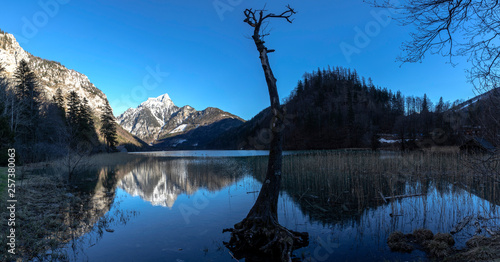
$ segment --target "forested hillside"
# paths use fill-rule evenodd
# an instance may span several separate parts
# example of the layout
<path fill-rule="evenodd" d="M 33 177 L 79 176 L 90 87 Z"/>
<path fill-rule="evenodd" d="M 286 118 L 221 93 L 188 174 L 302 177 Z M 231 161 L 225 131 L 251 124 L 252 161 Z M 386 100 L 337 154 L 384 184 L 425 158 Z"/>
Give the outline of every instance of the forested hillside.
<path fill-rule="evenodd" d="M 375 86 L 371 79 L 359 76 L 356 71 L 340 67 L 329 68 L 305 74 L 291 94 L 284 100 L 285 113 L 284 148 L 289 150 L 310 149 L 365 148 L 375 149 L 384 146 L 383 142 L 390 139 L 392 146 L 402 149 L 410 149 L 435 145 L 448 145 L 457 144 L 466 126 L 472 125 L 472 113 L 478 114 L 477 110 L 471 111 L 459 107 L 462 101 L 444 102 L 442 97 L 435 105 L 424 93 L 421 97 L 404 96 L 401 92 Z M 244 149 L 268 149 L 272 116 L 269 109 L 265 109 L 249 121 L 237 128 L 232 129 L 209 144 L 207 148 Z M 478 103 L 470 108 L 478 108 Z"/>

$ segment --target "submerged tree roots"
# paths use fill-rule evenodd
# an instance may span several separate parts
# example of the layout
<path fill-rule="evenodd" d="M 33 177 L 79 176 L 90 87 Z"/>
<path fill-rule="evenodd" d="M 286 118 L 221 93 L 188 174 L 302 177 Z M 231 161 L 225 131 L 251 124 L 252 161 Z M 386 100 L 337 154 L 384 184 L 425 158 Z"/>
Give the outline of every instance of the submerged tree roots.
<path fill-rule="evenodd" d="M 239 223 L 235 224 L 234 228 L 224 229 L 223 232 L 231 232 L 231 238 L 229 242 L 224 242 L 224 244 L 229 250 L 233 252 L 235 257 L 239 259 L 244 257 L 248 261 L 292 261 L 292 252 L 296 249 L 309 245 L 308 237 L 309 238 L 307 231 L 303 233 L 290 230 L 280 225 L 276 222 L 269 223 L 257 218 L 247 218 Z"/>

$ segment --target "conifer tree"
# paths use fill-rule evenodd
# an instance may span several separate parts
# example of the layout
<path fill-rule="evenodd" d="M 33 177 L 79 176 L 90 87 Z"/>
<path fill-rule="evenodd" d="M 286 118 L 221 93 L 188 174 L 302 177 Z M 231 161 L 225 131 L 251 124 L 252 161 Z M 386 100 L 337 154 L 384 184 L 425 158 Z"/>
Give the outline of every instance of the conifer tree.
<path fill-rule="evenodd" d="M 97 140 L 97 136 L 95 132 L 94 121 L 92 118 L 91 110 L 88 104 L 88 100 L 85 98 L 83 98 L 80 108 L 80 114 L 78 120 L 78 128 L 79 132 L 80 140 L 92 144 Z"/>
<path fill-rule="evenodd" d="M 85 98 L 83 98 L 82 103 L 80 107 L 79 126 L 80 130 L 85 131 L 83 132 L 91 131 L 93 130 L 94 124 L 91 113 L 91 110 L 88 104 L 88 100 Z"/>
<path fill-rule="evenodd" d="M 97 141 L 97 136 L 95 132 L 94 123 L 92 116 L 91 110 L 88 104 L 88 100 L 85 98 L 81 99 L 75 91 L 71 91 L 68 97 L 67 114 L 67 127 L 69 132 L 70 140 L 70 147 L 74 149 L 79 145 L 77 144 L 85 143 L 86 146 L 85 150 L 89 149 L 88 145 L 94 144 L 95 141 Z"/>
<path fill-rule="evenodd" d="M 58 88 L 54 97 L 53 98 L 55 104 L 64 112 L 65 112 L 64 98 L 62 94 L 62 90 L 59 88 Z"/>
<path fill-rule="evenodd" d="M 69 127 L 74 129 L 77 130 L 78 128 L 78 121 L 80 116 L 80 112 L 81 104 L 80 99 L 78 95 L 75 91 L 71 91 L 69 94 L 68 98 L 67 107 L 67 119 Z"/>
<path fill-rule="evenodd" d="M 442 113 L 444 108 L 444 104 L 443 97 L 440 97 L 440 98 L 435 110 L 438 114 Z"/>
<path fill-rule="evenodd" d="M 108 153 L 111 149 L 112 151 L 116 150 L 117 140 L 116 128 L 115 123 L 115 118 L 113 115 L 112 110 L 108 102 L 107 101 L 105 106 L 104 111 L 101 116 L 101 121 L 102 127 L 101 125 L 100 131 L 103 136 L 106 143 Z"/>
<path fill-rule="evenodd" d="M 80 132 L 79 123 L 81 103 L 78 95 L 75 91 L 71 91 L 68 96 L 67 100 L 66 115 L 66 121 L 68 136 L 68 144 L 71 149 L 75 149 L 80 139 Z"/>
<path fill-rule="evenodd" d="M 31 70 L 25 60 L 21 60 L 14 74 L 16 91 L 18 98 L 20 119 L 17 124 L 16 135 L 16 141 L 22 154 L 24 154 L 24 160 L 29 161 L 33 161 L 34 152 L 30 150 L 37 140 L 36 135 L 39 122 L 39 105 L 40 93 L 38 89 L 38 85 L 35 74 Z"/>
<path fill-rule="evenodd" d="M 427 95 L 424 92 L 424 96 L 422 102 L 422 107 L 421 112 L 425 114 L 429 112 L 429 108 Z"/>

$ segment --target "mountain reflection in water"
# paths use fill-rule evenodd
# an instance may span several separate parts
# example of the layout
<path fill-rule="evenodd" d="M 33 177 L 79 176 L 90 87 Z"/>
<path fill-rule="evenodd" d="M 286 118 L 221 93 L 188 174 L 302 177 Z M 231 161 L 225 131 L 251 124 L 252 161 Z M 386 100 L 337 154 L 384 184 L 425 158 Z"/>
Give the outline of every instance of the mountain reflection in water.
<path fill-rule="evenodd" d="M 156 206 L 160 206 L 172 208 L 177 198 L 181 194 L 192 195 L 202 187 L 212 192 L 217 191 L 230 184 L 234 183 L 244 175 L 244 171 L 238 163 L 234 159 L 214 160 L 173 159 L 175 160 L 164 161 L 160 158 L 148 158 L 141 162 L 132 164 L 129 172 L 120 179 L 117 186 L 133 196 L 138 196 Z"/>
<path fill-rule="evenodd" d="M 338 261 L 427 260 L 426 255 L 420 251 L 404 254 L 390 252 L 386 240 L 390 233 L 397 230 L 408 233 L 418 228 L 427 228 L 435 232 L 448 232 L 465 217 L 472 216 L 477 223 L 472 223 L 454 236 L 458 247 L 463 247 L 466 240 L 477 232 L 479 228 L 499 226 L 498 196 L 500 189 L 497 183 L 482 182 L 457 175 L 416 175 L 412 173 L 413 163 L 397 163 L 397 165 L 408 165 L 408 172 L 389 172 L 393 169 L 404 170 L 405 166 L 399 167 L 391 166 L 395 159 L 363 154 L 316 155 L 307 153 L 284 156 L 283 185 L 279 203 L 279 220 L 282 225 L 293 230 L 310 232 L 310 246 L 295 251 L 296 255 L 304 261 Z M 170 157 L 143 155 L 136 155 L 134 159 L 121 164 L 102 168 L 99 172 L 102 186 L 92 186 L 103 190 L 90 190 L 89 194 L 100 200 L 102 196 L 112 196 L 114 201 L 106 200 L 100 212 L 94 212 L 95 216 L 112 218 L 119 210 L 132 210 L 139 213 L 124 224 L 112 225 L 113 233 L 105 232 L 99 235 L 100 239 L 82 246 L 81 252 L 74 256 L 74 260 L 104 261 L 108 260 L 135 261 L 235 261 L 221 243 L 230 237 L 221 233 L 222 229 L 231 227 L 245 217 L 255 200 L 267 167 L 267 156 L 237 157 Z M 419 196 L 384 201 L 379 195 L 389 196 L 415 194 Z M 100 218 L 95 218 L 86 221 L 92 224 Z M 79 239 L 88 240 L 89 232 Z M 434 161 L 432 155 L 422 165 L 427 161 Z"/>

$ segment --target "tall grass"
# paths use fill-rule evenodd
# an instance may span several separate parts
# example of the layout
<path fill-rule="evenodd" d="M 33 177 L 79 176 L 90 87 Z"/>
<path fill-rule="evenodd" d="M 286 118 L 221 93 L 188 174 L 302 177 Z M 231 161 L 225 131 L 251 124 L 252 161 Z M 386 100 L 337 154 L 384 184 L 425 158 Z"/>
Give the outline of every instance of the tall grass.
<path fill-rule="evenodd" d="M 426 195 L 432 187 L 442 191 L 451 184 L 458 188 L 463 188 L 491 201 L 495 201 L 498 197 L 498 185 L 488 177 L 478 176 L 473 167 L 465 164 L 470 162 L 470 156 L 454 152 L 445 153 L 441 152 L 411 152 L 407 153 L 387 152 L 355 151 L 350 152 L 342 151 L 312 151 L 306 153 L 285 156 L 283 162 L 283 183 L 282 187 L 293 199 L 299 203 L 304 212 L 321 221 L 329 221 L 340 220 L 346 216 L 357 218 L 366 208 L 374 208 L 385 203 L 382 196 L 387 197 L 389 202 L 398 200 L 394 196 L 419 194 Z M 267 169 L 267 158 L 255 158 L 249 160 L 257 179 L 262 180 Z"/>

